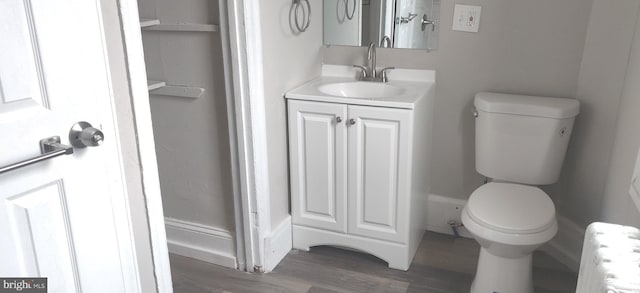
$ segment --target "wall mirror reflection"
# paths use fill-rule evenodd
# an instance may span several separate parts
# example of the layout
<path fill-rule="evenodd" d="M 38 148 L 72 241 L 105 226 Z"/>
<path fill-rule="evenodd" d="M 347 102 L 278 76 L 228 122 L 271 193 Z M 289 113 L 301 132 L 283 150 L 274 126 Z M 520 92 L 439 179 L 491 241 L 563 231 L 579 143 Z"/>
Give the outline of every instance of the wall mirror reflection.
<path fill-rule="evenodd" d="M 380 47 L 422 49 L 437 49 L 438 43 L 440 0 L 323 0 L 324 45 L 366 46 L 373 42 Z"/>

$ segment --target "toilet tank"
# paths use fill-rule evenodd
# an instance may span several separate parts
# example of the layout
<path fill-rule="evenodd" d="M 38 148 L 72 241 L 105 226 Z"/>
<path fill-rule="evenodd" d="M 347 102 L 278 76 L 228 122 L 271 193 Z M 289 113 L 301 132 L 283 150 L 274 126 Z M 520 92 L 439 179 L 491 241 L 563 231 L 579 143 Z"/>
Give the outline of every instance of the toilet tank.
<path fill-rule="evenodd" d="M 579 112 L 579 102 L 574 99 L 529 96 L 482 92 L 475 96 L 474 104 L 477 112 L 476 123 L 476 170 L 481 174 L 495 180 L 534 185 L 542 185 L 556 183 L 559 177 L 572 131 L 575 117 Z"/>

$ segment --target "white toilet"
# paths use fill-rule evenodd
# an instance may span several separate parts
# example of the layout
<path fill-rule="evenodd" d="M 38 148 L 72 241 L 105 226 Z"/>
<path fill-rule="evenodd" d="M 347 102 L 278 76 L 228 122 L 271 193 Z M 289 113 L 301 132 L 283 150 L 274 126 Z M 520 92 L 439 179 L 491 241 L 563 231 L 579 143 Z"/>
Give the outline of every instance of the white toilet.
<path fill-rule="evenodd" d="M 471 195 L 462 213 L 462 223 L 479 243 L 481 248 L 478 266 L 471 290 L 472 293 L 533 293 L 531 254 L 538 247 L 553 238 L 557 231 L 557 226 L 554 204 L 545 192 L 533 185 L 553 184 L 558 180 L 570 137 L 575 117 L 579 112 L 578 100 L 491 93 L 479 93 L 475 96 L 476 118 L 476 170 L 492 181 L 476 189 Z"/>

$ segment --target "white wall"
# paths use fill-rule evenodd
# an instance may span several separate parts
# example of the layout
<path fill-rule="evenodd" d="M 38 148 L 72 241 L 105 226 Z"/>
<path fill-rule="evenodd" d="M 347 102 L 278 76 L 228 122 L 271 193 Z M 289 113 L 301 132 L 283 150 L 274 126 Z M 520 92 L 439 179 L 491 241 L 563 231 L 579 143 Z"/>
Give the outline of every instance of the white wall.
<path fill-rule="evenodd" d="M 434 130 L 432 193 L 466 200 L 471 192 L 481 184 L 484 179 L 475 171 L 474 142 L 474 119 L 471 113 L 473 97 L 479 91 L 493 91 L 563 97 L 576 97 L 578 77 L 591 5 L 591 1 L 577 0 L 545 0 L 541 1 L 519 0 L 472 0 L 464 3 L 483 6 L 479 33 L 454 32 L 451 28 L 454 3 L 450 1 L 442 1 L 439 46 L 435 51 L 416 50 L 378 49 L 378 66 L 436 69 L 437 73 Z M 364 64 L 365 48 L 331 46 L 324 49 L 324 62 L 331 64 Z"/>
<path fill-rule="evenodd" d="M 166 32 L 144 31 L 143 36 L 148 79 L 165 81 L 169 84 L 194 86 L 205 88 L 203 96 L 198 99 L 188 99 L 177 97 L 150 95 L 165 217 L 202 225 L 227 232 L 234 231 L 233 198 L 230 167 L 230 156 L 224 83 L 223 61 L 220 34 L 203 32 Z M 139 0 L 141 18 L 159 18 L 162 22 L 215 24 L 219 24 L 218 1 L 197 0 L 179 1 L 157 0 Z"/>
<path fill-rule="evenodd" d="M 288 170 L 286 106 L 283 96 L 285 92 L 319 75 L 320 67 L 322 40 L 322 1 L 310 1 L 314 16 L 307 31 L 301 34 L 294 34 L 291 29 L 289 21 L 290 0 L 275 0 L 260 6 L 261 22 L 261 33 L 263 53 L 264 89 L 267 135 L 268 163 L 268 175 L 270 203 L 271 231 L 289 216 L 289 193 Z"/>
<path fill-rule="evenodd" d="M 628 192 L 635 160 L 640 144 L 640 21 L 635 24 L 635 33 L 633 41 L 620 103 L 618 120 L 608 176 L 601 204 L 601 217 L 604 221 L 640 227 L 640 213 L 630 198 Z"/>

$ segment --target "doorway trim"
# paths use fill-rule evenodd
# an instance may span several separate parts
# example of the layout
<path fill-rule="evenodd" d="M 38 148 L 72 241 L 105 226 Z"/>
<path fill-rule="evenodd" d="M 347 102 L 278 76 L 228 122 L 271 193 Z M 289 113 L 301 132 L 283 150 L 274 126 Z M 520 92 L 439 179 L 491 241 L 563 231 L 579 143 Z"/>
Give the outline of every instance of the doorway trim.
<path fill-rule="evenodd" d="M 235 220 L 235 238 L 238 268 L 251 272 L 262 272 L 265 264 L 264 241 L 270 230 L 269 195 L 267 148 L 263 83 L 262 57 L 259 0 L 254 0 L 220 1 L 221 24 L 220 24 L 223 47 L 225 75 L 231 156 Z M 171 271 L 169 261 L 161 194 L 151 116 L 137 0 L 116 0 L 118 5 L 131 94 L 131 103 L 134 115 L 144 195 L 147 203 L 147 214 L 157 288 L 158 292 L 172 292 Z M 223 16 L 226 10 L 228 17 Z"/>
<path fill-rule="evenodd" d="M 136 0 L 116 0 L 120 14 L 122 37 L 129 84 L 131 106 L 133 115 L 133 122 L 135 129 L 142 182 L 142 189 L 146 203 L 146 215 L 148 222 L 156 287 L 157 292 L 164 293 L 169 293 L 173 291 L 164 217 L 154 139 L 149 98 L 140 24 L 137 2 Z"/>
<path fill-rule="evenodd" d="M 241 187 L 240 176 L 239 150 L 237 132 L 237 125 L 235 109 L 235 94 L 233 80 L 233 73 L 231 45 L 228 13 L 229 9 L 226 1 L 219 1 L 219 12 L 221 41 L 222 45 L 225 86 L 227 114 L 228 127 L 228 131 L 230 146 L 232 185 L 234 208 L 234 219 L 235 233 L 234 238 L 236 255 L 237 267 L 240 270 L 246 271 L 247 265 L 245 249 L 245 228 L 243 224 L 246 222 L 243 217 L 243 210 L 242 197 L 244 188 Z"/>
<path fill-rule="evenodd" d="M 235 114 L 239 174 L 241 185 L 241 191 L 239 196 L 242 212 L 239 218 L 236 213 L 236 221 L 241 221 L 243 225 L 236 224 L 236 230 L 242 225 L 244 238 L 244 249 L 246 264 L 246 272 L 265 272 L 265 241 L 271 230 L 270 215 L 270 201 L 268 173 L 266 114 L 264 99 L 262 48 L 260 20 L 260 0 L 238 0 L 229 2 L 228 13 L 232 75 L 235 111 L 229 110 L 230 116 Z"/>

